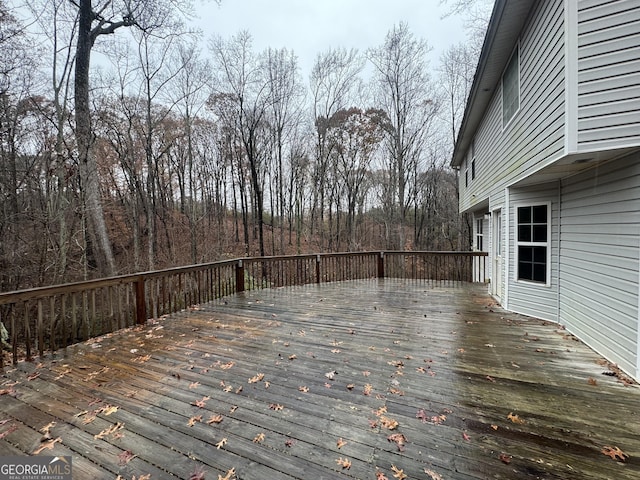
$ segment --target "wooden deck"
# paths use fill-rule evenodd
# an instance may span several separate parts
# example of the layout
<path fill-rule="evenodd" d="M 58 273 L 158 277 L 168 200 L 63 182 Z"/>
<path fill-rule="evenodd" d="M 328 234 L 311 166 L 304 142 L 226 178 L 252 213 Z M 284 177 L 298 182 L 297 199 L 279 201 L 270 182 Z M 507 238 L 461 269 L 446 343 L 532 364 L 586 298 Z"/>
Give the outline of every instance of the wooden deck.
<path fill-rule="evenodd" d="M 6 368 L 0 382 L 0 455 L 72 455 L 74 479 L 188 478 L 261 480 L 354 478 L 377 480 L 390 479 L 640 479 L 640 389 L 608 374 L 610 368 L 592 351 L 553 324 L 504 312 L 493 304 L 480 285 L 432 287 L 427 283 L 384 279 L 247 292 L 69 348 L 66 355 Z M 603 454 L 604 447 L 618 447 L 629 456 L 624 463 Z"/>

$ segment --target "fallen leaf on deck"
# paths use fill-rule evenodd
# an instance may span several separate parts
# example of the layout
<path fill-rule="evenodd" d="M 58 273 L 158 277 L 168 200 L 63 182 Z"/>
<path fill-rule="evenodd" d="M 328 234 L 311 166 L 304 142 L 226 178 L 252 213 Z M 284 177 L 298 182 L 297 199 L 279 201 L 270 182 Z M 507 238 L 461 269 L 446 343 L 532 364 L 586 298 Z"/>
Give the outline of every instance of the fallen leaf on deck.
<path fill-rule="evenodd" d="M 363 388 L 363 394 L 367 396 L 371 394 L 372 388 L 373 388 L 371 384 L 365 384 Z"/>
<path fill-rule="evenodd" d="M 510 463 L 512 458 L 511 456 L 504 453 L 499 454 L 499 458 L 503 463 L 508 464 Z"/>
<path fill-rule="evenodd" d="M 33 452 L 32 455 L 36 455 L 40 454 L 43 450 L 47 449 L 52 450 L 54 447 L 56 443 L 61 443 L 61 437 L 57 437 L 56 439 L 46 441 L 46 442 L 42 443 L 40 447 Z"/>
<path fill-rule="evenodd" d="M 200 408 L 204 408 L 206 406 L 206 402 L 210 399 L 210 396 L 205 396 L 200 400 L 198 400 L 191 403 L 191 404 Z"/>
<path fill-rule="evenodd" d="M 405 435 L 401 433 L 396 433 L 387 437 L 387 440 L 390 442 L 396 443 L 397 447 L 400 452 L 403 452 L 405 449 L 405 445 L 407 441 L 407 439 Z"/>
<path fill-rule="evenodd" d="M 47 434 L 51 432 L 49 431 L 57 424 L 55 423 L 57 422 L 53 421 L 51 422 L 40 429 L 39 431 L 43 433 L 43 434 Z"/>
<path fill-rule="evenodd" d="M 194 389 L 199 387 L 200 386 L 200 382 L 193 382 L 189 385 L 189 389 Z"/>
<path fill-rule="evenodd" d="M 325 372 L 325 377 L 329 379 L 329 380 L 333 380 L 335 376 L 338 373 L 335 371 L 331 371 L 326 373 Z"/>
<path fill-rule="evenodd" d="M 102 413 L 106 416 L 110 415 L 118 411 L 118 406 L 107 405 L 97 410 L 96 413 Z"/>
<path fill-rule="evenodd" d="M 231 361 L 229 362 L 221 365 L 220 368 L 224 370 L 227 370 L 231 368 L 235 365 L 235 362 Z"/>
<path fill-rule="evenodd" d="M 424 471 L 426 474 L 430 476 L 432 480 L 444 480 L 442 476 L 436 472 L 432 470 L 428 469 L 425 468 Z"/>
<path fill-rule="evenodd" d="M 388 478 L 384 473 L 379 470 L 376 470 L 376 480 L 388 480 Z"/>
<path fill-rule="evenodd" d="M 123 428 L 125 424 L 119 422 L 103 430 L 98 434 L 94 435 L 94 439 L 101 439 Z"/>
<path fill-rule="evenodd" d="M 522 419 L 520 419 L 518 415 L 514 415 L 513 413 L 509 413 L 507 417 L 510 421 L 516 424 L 522 424 L 527 423 Z"/>
<path fill-rule="evenodd" d="M 499 427 L 496 425 L 492 424 L 491 427 L 494 431 L 497 431 Z"/>
<path fill-rule="evenodd" d="M 214 414 L 210 416 L 206 423 L 208 424 L 212 424 L 213 423 L 218 424 L 222 422 L 224 420 L 223 419 L 222 415 L 218 414 Z"/>
<path fill-rule="evenodd" d="M 232 408 L 231 406 L 229 412 L 230 414 L 235 412 L 238 408 L 238 406 L 237 405 L 233 405 Z"/>
<path fill-rule="evenodd" d="M 625 462 L 629 457 L 629 455 L 623 452 L 619 447 L 615 446 L 613 447 L 609 446 L 605 446 L 601 451 L 604 455 L 608 456 L 613 459 L 621 462 Z"/>
<path fill-rule="evenodd" d="M 4 439 L 4 438 L 18 429 L 18 425 L 13 424 L 5 431 L 1 433 L 0 434 L 0 440 Z"/>
<path fill-rule="evenodd" d="M 380 422 L 382 426 L 390 430 L 393 430 L 397 428 L 399 424 L 397 421 L 391 418 L 385 416 L 381 416 L 380 418 Z"/>
<path fill-rule="evenodd" d="M 269 405 L 269 407 L 270 409 L 276 411 L 280 411 L 284 409 L 284 406 L 280 404 L 277 404 L 273 403 Z"/>
<path fill-rule="evenodd" d="M 420 419 L 423 423 L 426 423 L 428 421 L 429 417 L 423 409 L 420 409 L 416 414 L 416 418 Z"/>
<path fill-rule="evenodd" d="M 465 432 L 463 432 L 462 435 L 464 440 L 469 441 L 470 441 L 470 436 Z"/>
<path fill-rule="evenodd" d="M 225 437 L 217 443 L 216 444 L 216 448 L 219 450 L 227 444 L 227 437 Z"/>
<path fill-rule="evenodd" d="M 120 466 L 123 466 L 129 463 L 132 459 L 136 457 L 137 455 L 132 454 L 131 450 L 126 450 L 124 451 L 118 455 L 119 463 Z"/>
<path fill-rule="evenodd" d="M 285 446 L 290 447 L 292 447 L 295 443 L 296 442 L 292 439 L 290 438 L 285 441 Z"/>
<path fill-rule="evenodd" d="M 493 383 L 497 382 L 496 381 L 494 378 L 489 375 L 488 375 L 484 378 L 487 380 Z"/>
<path fill-rule="evenodd" d="M 386 413 L 387 411 L 387 407 L 385 406 L 383 406 L 374 411 L 374 414 L 379 417 Z"/>
<path fill-rule="evenodd" d="M 594 386 L 598 385 L 597 384 L 597 380 L 591 377 L 589 377 L 587 381 L 588 384 Z"/>
<path fill-rule="evenodd" d="M 202 415 L 197 415 L 199 416 L 192 416 L 189 420 L 187 425 L 190 427 L 194 426 L 197 422 L 201 422 L 202 420 Z"/>
<path fill-rule="evenodd" d="M 205 473 L 206 473 L 205 469 L 201 466 L 196 466 L 193 472 L 189 475 L 189 480 L 206 480 L 205 477 Z"/>
<path fill-rule="evenodd" d="M 226 445 L 228 441 L 229 440 L 225 437 L 217 443 L 216 444 L 216 448 L 219 449 Z"/>
<path fill-rule="evenodd" d="M 298 387 L 298 389 L 300 392 L 306 393 L 309 392 L 309 388 L 305 386 L 302 386 Z"/>
<path fill-rule="evenodd" d="M 340 449 L 345 445 L 348 443 L 342 439 L 344 438 L 339 438 L 337 442 L 337 448 Z"/>
<path fill-rule="evenodd" d="M 393 477 L 397 478 L 399 480 L 403 480 L 408 477 L 407 476 L 404 472 L 403 469 L 400 469 L 394 465 L 393 464 L 391 468 L 394 473 Z"/>
<path fill-rule="evenodd" d="M 263 442 L 265 438 L 265 434 L 263 433 L 259 433 L 261 434 L 256 435 L 253 440 L 253 443 L 261 443 Z"/>
<path fill-rule="evenodd" d="M 233 480 L 235 476 L 235 468 L 233 468 L 228 471 L 227 472 L 225 476 L 223 478 L 219 473 L 218 477 L 218 480 Z"/>
<path fill-rule="evenodd" d="M 143 356 L 139 356 L 132 360 L 132 362 L 137 363 L 142 363 L 140 364 L 147 362 L 151 357 L 151 355 L 147 355 Z"/>
<path fill-rule="evenodd" d="M 251 384 L 259 382 L 263 380 L 265 375 L 262 373 L 260 373 L 252 377 L 248 380 L 248 383 Z"/>
<path fill-rule="evenodd" d="M 92 414 L 85 417 L 82 422 L 83 425 L 87 425 L 93 422 L 96 418 L 96 416 Z"/>
<path fill-rule="evenodd" d="M 341 456 L 337 461 L 336 459 L 336 463 L 344 469 L 350 469 L 352 463 L 351 462 L 348 458 L 344 458 L 344 460 Z"/>

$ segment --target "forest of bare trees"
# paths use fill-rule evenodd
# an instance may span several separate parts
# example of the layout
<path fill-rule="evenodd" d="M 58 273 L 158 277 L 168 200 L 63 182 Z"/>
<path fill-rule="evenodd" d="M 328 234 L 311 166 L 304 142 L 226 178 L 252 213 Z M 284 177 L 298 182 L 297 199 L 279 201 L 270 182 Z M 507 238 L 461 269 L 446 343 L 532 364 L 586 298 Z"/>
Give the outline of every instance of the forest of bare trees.
<path fill-rule="evenodd" d="M 248 255 L 382 249 L 467 250 L 470 245 L 469 223 L 457 214 L 457 173 L 447 167 L 477 59 L 477 42 L 451 46 L 435 64 L 428 62 L 429 40 L 417 37 L 405 24 L 391 26 L 383 43 L 364 52 L 334 47 L 318 53 L 311 72 L 301 72 L 295 52 L 286 48 L 255 51 L 250 32 L 241 31 L 227 39 L 216 35 L 204 40 L 189 28 L 190 0 L 34 0 L 27 2 L 0 0 L 0 287 L 2 291 Z"/>

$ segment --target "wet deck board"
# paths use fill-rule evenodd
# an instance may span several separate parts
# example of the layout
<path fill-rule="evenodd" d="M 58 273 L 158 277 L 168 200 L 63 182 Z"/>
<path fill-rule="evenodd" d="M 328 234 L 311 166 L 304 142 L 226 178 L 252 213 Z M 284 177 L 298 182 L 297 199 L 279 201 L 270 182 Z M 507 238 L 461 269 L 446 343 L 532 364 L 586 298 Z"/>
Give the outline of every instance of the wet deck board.
<path fill-rule="evenodd" d="M 5 369 L 0 388 L 10 392 L 0 396 L 0 455 L 31 454 L 44 444 L 40 430 L 52 421 L 51 437 L 61 439 L 40 455 L 73 455 L 75 478 L 188 478 L 198 469 L 206 470 L 206 478 L 222 478 L 233 468 L 238 479 L 268 479 L 400 478 L 399 470 L 413 479 L 545 478 L 628 479 L 640 477 L 640 389 L 601 374 L 608 369 L 597 355 L 553 324 L 504 312 L 492 303 L 480 286 L 433 286 L 426 283 L 388 280 L 354 282 L 248 292 L 67 349 L 67 354 Z M 631 457 L 623 464 L 600 452 L 605 445 L 618 446 Z M 352 462 L 347 470 L 336 463 L 341 458 Z M 384 421 L 397 421 L 395 429 L 384 428 Z M 523 423 L 509 421 L 508 414 L 516 415 Z M 103 432 L 116 425 L 122 427 L 108 435 Z"/>

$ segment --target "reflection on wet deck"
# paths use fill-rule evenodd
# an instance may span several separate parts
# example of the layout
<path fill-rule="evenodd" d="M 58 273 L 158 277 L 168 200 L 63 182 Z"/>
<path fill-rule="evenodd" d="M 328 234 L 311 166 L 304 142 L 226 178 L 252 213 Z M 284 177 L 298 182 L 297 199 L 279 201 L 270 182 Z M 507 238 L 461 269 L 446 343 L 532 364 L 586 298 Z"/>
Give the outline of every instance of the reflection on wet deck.
<path fill-rule="evenodd" d="M 631 479 L 640 477 L 640 388 L 603 373 L 610 370 L 600 357 L 553 324 L 504 312 L 487 297 L 481 285 L 434 286 L 424 282 L 382 279 L 248 292 L 69 348 L 66 356 L 6 368 L 0 383 L 0 455 L 72 455 L 75 478 L 188 478 L 201 471 L 207 479 L 440 479 L 500 478 L 589 479 Z M 623 463 L 607 447 L 618 448 L 630 457 Z"/>

